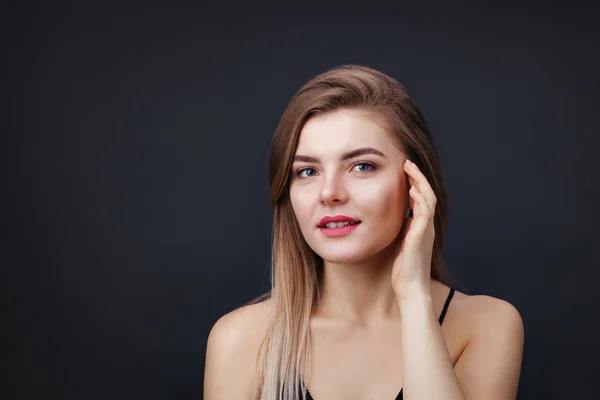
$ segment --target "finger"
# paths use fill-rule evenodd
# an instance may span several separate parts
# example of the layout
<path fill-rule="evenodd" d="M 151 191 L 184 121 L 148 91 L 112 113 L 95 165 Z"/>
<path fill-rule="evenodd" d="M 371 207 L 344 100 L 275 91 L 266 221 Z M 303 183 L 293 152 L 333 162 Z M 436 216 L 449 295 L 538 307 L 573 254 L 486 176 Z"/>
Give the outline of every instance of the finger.
<path fill-rule="evenodd" d="M 413 185 L 417 187 L 421 193 L 425 198 L 430 207 L 430 208 L 434 209 L 437 202 L 436 196 L 427 179 L 424 175 L 414 163 L 407 159 L 405 165 L 405 169 L 409 177 L 409 182 Z"/>
<path fill-rule="evenodd" d="M 418 167 L 418 166 L 407 159 L 405 164 L 406 170 L 409 176 L 409 179 L 413 185 L 417 186 L 423 195 L 429 200 L 429 196 L 435 197 L 433 190 L 430 185 L 427 179 Z"/>
<path fill-rule="evenodd" d="M 427 219 L 431 217 L 432 211 L 428 202 L 424 195 L 423 195 L 415 185 L 409 191 L 409 193 L 414 202 L 413 211 L 414 218 L 416 219 L 420 217 L 424 217 Z"/>

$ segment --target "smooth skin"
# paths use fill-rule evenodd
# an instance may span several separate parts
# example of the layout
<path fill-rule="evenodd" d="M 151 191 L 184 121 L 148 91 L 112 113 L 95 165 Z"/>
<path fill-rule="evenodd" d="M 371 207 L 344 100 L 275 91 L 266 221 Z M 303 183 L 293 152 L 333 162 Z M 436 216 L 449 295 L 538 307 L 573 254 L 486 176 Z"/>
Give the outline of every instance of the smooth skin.
<path fill-rule="evenodd" d="M 427 180 L 415 164 L 410 162 L 375 117 L 356 110 L 339 110 L 310 119 L 302 130 L 290 186 L 290 198 L 304 237 L 311 248 L 324 259 L 323 290 L 322 302 L 310 320 L 312 341 L 311 356 L 304 381 L 315 400 L 394 399 L 402 387 L 405 399 L 516 399 L 524 339 L 523 321 L 517 310 L 508 302 L 488 296 L 470 296 L 456 291 L 441 327 L 438 319 L 450 288 L 430 278 L 431 258 L 435 233 L 433 221 L 437 199 Z M 205 371 L 204 398 L 208 400 L 227 399 L 251 399 L 258 347 L 265 332 L 271 300 L 227 313 L 215 323 L 208 337 Z M 333 238 L 323 236 L 316 224 L 324 215 L 346 215 L 360 220 L 361 224 L 349 236 Z M 413 208 L 413 218 L 404 220 L 406 207 Z"/>

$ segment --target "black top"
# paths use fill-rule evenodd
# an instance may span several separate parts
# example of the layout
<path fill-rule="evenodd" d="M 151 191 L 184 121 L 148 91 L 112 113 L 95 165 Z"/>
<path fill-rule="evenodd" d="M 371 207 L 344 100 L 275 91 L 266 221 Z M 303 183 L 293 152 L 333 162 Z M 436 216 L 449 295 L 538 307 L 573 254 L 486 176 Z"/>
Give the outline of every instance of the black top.
<path fill-rule="evenodd" d="M 439 318 L 439 322 L 441 326 L 442 324 L 445 316 L 449 305 L 452 298 L 456 289 L 452 288 L 451 289 L 444 305 L 443 309 Z M 397 396 L 395 400 L 403 400 L 403 388 L 402 388 Z M 314 400 L 311 395 L 307 389 L 307 400 Z"/>

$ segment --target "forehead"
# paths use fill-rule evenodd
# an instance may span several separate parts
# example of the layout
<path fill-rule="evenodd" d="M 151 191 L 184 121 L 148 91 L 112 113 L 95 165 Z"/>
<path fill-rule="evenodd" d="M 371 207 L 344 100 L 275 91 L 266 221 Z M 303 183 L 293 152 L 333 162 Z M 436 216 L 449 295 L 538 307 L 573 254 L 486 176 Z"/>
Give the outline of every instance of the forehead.
<path fill-rule="evenodd" d="M 330 112 L 313 117 L 306 122 L 301 132 L 296 154 L 317 155 L 336 154 L 362 147 L 373 147 L 382 151 L 391 147 L 395 148 L 395 144 L 390 135 L 377 121 L 373 116 L 364 111 L 343 109 Z"/>

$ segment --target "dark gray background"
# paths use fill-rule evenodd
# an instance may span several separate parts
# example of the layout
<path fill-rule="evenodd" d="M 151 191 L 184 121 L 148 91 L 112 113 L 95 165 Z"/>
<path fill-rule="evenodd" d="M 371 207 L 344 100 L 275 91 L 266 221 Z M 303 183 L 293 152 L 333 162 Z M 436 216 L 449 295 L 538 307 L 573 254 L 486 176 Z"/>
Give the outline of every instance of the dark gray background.
<path fill-rule="evenodd" d="M 436 141 L 449 194 L 450 216 L 444 253 L 456 284 L 474 294 L 488 294 L 514 303 L 524 317 L 526 338 L 519 399 L 574 398 L 591 392 L 597 385 L 599 351 L 596 342 L 598 259 L 594 251 L 598 240 L 599 124 L 599 31 L 593 8 L 566 1 L 555 5 L 483 5 L 476 1 L 453 3 L 340 4 L 266 5 L 122 5 L 91 1 L 87 5 L 18 3 L 2 12 L 4 122 L 2 137 L 2 266 L 8 310 L 3 353 L 7 398 L 118 399 L 189 399 L 202 397 L 205 348 L 208 332 L 217 318 L 266 289 L 270 251 L 271 216 L 268 201 L 268 145 L 283 110 L 293 93 L 312 76 L 345 62 L 373 66 L 401 81 L 420 105 Z"/>

